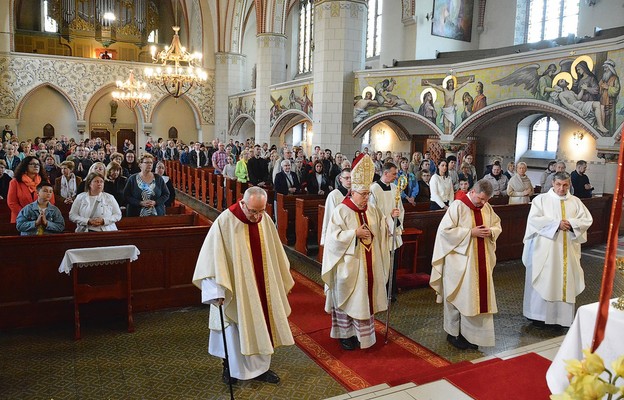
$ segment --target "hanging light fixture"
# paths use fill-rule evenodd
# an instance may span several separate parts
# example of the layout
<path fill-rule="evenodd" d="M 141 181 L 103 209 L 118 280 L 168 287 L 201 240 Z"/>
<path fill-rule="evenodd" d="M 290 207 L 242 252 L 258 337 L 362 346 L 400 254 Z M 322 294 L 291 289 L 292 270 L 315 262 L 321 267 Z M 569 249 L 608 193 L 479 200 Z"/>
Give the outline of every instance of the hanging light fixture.
<path fill-rule="evenodd" d="M 119 81 L 115 82 L 118 90 L 112 92 L 112 97 L 116 100 L 120 101 L 132 110 L 138 105 L 148 102 L 151 98 L 151 94 L 146 91 L 147 83 L 135 79 L 133 71 L 131 69 L 129 77 L 125 82 Z"/>
<path fill-rule="evenodd" d="M 155 68 L 146 68 L 145 74 L 149 82 L 163 86 L 168 93 L 176 99 L 185 94 L 195 86 L 203 82 L 207 81 L 207 73 L 198 66 L 202 58 L 202 54 L 197 52 L 192 54 L 186 51 L 185 47 L 181 45 L 178 33 L 180 28 L 177 24 L 177 6 L 178 2 L 176 0 L 174 13 L 176 21 L 176 26 L 173 26 L 174 34 L 171 45 L 158 53 L 155 46 L 151 46 L 151 53 L 153 61 L 161 66 Z"/>

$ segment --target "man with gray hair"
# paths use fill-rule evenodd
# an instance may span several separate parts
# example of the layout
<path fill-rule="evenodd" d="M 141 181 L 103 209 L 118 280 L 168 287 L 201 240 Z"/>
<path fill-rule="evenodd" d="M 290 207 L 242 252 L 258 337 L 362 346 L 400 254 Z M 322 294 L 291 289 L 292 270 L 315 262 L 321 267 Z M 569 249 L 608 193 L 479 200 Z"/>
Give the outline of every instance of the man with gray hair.
<path fill-rule="evenodd" d="M 432 272 L 429 285 L 436 291 L 437 297 L 436 302 L 444 304 L 444 329 L 447 333 L 447 341 L 460 350 L 475 349 L 479 346 L 495 346 L 493 314 L 497 312 L 497 306 L 492 275 L 496 262 L 496 241 L 502 231 L 500 219 L 488 202 L 494 192 L 491 183 L 485 180 L 477 181 L 470 191 L 449 206 L 438 228 L 432 259 Z"/>
<path fill-rule="evenodd" d="M 606 128 L 611 131 L 616 128 L 616 109 L 617 99 L 621 88 L 619 78 L 615 70 L 615 62 L 611 59 L 607 59 L 603 64 L 603 73 L 600 81 L 599 82 L 600 103 L 603 109 L 604 116 L 603 121 Z"/>
<path fill-rule="evenodd" d="M 584 289 L 584 274 L 580 264 L 581 244 L 587 241 L 586 233 L 593 221 L 592 216 L 581 200 L 570 193 L 571 179 L 567 172 L 557 172 L 553 178 L 553 188 L 533 199 L 527 222 L 522 260 L 526 268 L 523 315 L 532 321 L 534 327 L 542 329 L 548 325 L 557 328 L 561 326 L 569 327 L 573 321 L 575 309 L 575 299 Z"/>
<path fill-rule="evenodd" d="M 293 345 L 294 341 L 287 318 L 291 310 L 286 296 L 295 284 L 289 271 L 290 265 L 274 224 L 266 212 L 267 193 L 260 187 L 250 187 L 245 192 L 242 200 L 229 207 L 212 224 L 200 251 L 193 278 L 193 284 L 202 290 L 202 303 L 211 305 L 209 323 L 210 331 L 208 349 L 210 354 L 223 359 L 223 379 L 225 383 L 235 383 L 239 380 L 251 379 L 276 384 L 280 380 L 277 374 L 269 369 L 274 348 L 284 345 Z M 223 311 L 223 321 L 220 321 L 220 307 Z M 224 336 L 227 344 L 227 360 Z M 226 328 L 223 332 L 221 322 Z"/>

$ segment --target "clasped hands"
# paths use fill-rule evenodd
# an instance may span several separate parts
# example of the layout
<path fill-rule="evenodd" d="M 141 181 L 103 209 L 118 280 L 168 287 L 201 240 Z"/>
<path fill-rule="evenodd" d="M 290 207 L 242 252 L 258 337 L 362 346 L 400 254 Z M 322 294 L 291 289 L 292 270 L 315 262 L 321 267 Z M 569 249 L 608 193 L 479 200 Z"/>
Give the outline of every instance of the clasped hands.
<path fill-rule="evenodd" d="M 90 218 L 88 221 L 88 225 L 95 226 L 100 226 L 104 225 L 104 219 L 101 217 L 93 217 L 95 218 Z"/>
<path fill-rule="evenodd" d="M 564 219 L 560 221 L 559 226 L 559 230 L 566 231 L 572 231 L 572 227 L 570 222 L 567 220 Z"/>
<path fill-rule="evenodd" d="M 42 226 L 46 227 L 48 223 L 48 222 L 45 217 L 45 213 L 42 212 L 39 216 L 35 222 L 35 226 Z"/>
<path fill-rule="evenodd" d="M 140 205 L 144 207 L 154 207 L 156 204 L 157 203 L 153 200 L 144 200 L 140 202 Z"/>
<path fill-rule="evenodd" d="M 471 229 L 471 236 L 475 237 L 482 238 L 490 237 L 492 234 L 491 229 L 483 225 L 481 225 L 475 227 Z"/>

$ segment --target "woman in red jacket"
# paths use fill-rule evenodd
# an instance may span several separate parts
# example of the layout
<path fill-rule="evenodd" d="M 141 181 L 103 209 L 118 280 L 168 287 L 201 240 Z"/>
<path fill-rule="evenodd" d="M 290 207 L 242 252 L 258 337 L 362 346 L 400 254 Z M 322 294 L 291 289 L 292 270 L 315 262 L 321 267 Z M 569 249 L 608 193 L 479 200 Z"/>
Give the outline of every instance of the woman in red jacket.
<path fill-rule="evenodd" d="M 36 187 L 43 181 L 48 181 L 44 168 L 42 168 L 40 160 L 33 156 L 26 156 L 20 163 L 15 170 L 14 176 L 9 185 L 9 189 L 7 197 L 7 203 L 11 211 L 11 222 L 15 224 L 18 213 L 22 208 L 38 199 Z M 54 205 L 54 196 L 50 201 Z"/>

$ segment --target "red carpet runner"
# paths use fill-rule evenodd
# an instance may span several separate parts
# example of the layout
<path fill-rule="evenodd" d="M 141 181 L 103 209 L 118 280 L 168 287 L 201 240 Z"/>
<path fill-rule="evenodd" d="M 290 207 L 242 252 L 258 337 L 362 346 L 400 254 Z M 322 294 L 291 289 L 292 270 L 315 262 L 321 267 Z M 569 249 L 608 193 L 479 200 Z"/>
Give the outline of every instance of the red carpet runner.
<path fill-rule="evenodd" d="M 289 297 L 291 308 L 290 324 L 297 345 L 346 388 L 352 391 L 383 383 L 387 383 L 392 386 L 412 381 L 419 376 L 433 372 L 437 368 L 448 366 L 450 362 L 416 343 L 410 339 L 391 329 L 389 333 L 389 343 L 385 346 L 384 341 L 385 325 L 376 320 L 377 344 L 366 350 L 345 351 L 340 346 L 338 340 L 330 338 L 331 317 L 323 311 L 325 298 L 322 287 L 292 269 L 291 271 L 296 283 Z"/>
<path fill-rule="evenodd" d="M 505 360 L 492 360 L 481 365 L 477 364 L 466 370 L 447 375 L 445 379 L 451 382 L 473 398 L 483 400 L 513 399 L 518 400 L 535 400 L 548 399 L 550 394 L 545 377 L 546 372 L 552 361 L 533 353 L 529 353 L 524 355 Z"/>

